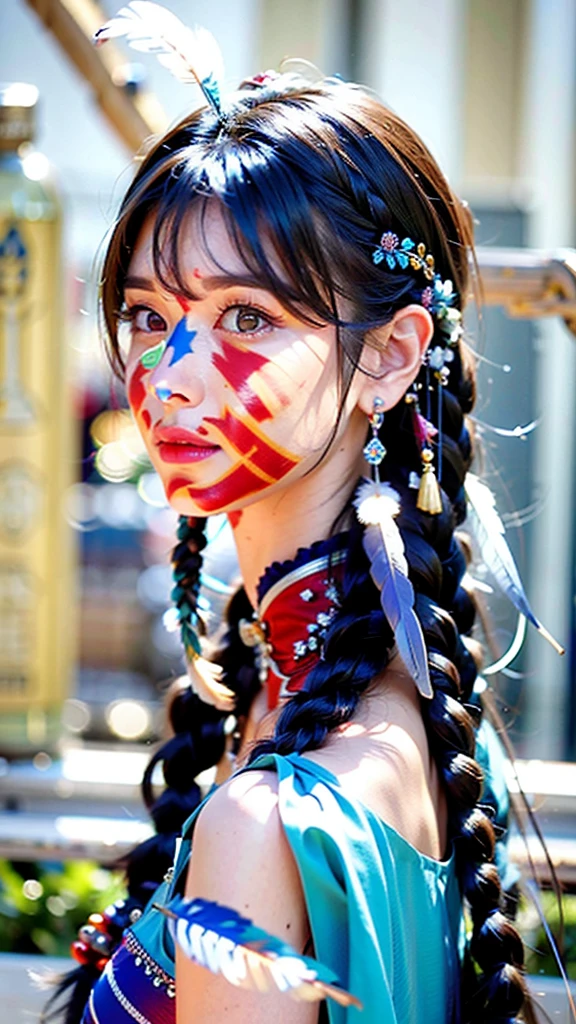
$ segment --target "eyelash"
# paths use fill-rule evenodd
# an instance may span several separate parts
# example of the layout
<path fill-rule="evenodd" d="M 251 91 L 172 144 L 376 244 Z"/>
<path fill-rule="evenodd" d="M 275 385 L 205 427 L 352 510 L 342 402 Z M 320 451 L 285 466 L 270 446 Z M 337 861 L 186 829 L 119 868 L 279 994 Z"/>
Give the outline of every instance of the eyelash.
<path fill-rule="evenodd" d="M 242 331 L 229 332 L 245 337 L 253 337 L 270 328 L 280 327 L 282 323 L 281 319 L 264 310 L 255 303 L 250 302 L 246 303 L 233 302 L 222 306 L 217 312 L 217 320 L 214 329 L 227 330 L 218 326 L 226 314 L 234 310 L 255 313 L 265 321 L 265 326 L 255 331 Z M 122 310 L 119 316 L 119 321 L 134 325 L 137 315 L 142 312 L 153 314 L 166 323 L 165 319 L 153 309 L 141 303 L 137 303 Z M 169 329 L 167 324 L 163 329 L 151 330 L 142 333 L 154 334 L 168 333 Z"/>

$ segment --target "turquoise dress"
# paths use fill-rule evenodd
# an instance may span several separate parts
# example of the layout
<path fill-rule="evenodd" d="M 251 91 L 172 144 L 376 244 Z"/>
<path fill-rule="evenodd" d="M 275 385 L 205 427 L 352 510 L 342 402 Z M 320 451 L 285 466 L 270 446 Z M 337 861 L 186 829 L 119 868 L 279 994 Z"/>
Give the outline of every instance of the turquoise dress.
<path fill-rule="evenodd" d="M 285 756 L 266 755 L 244 770 L 269 769 L 278 773 L 278 812 L 300 873 L 311 928 L 315 957 L 336 973 L 343 987 L 362 1002 L 364 1009 L 344 1008 L 328 999 L 322 1012 L 331 1024 L 459 1024 L 460 965 L 465 949 L 462 907 L 453 854 L 446 861 L 437 861 L 423 854 L 367 807 L 344 792 L 336 776 L 306 756 L 293 753 Z M 84 1024 L 175 1024 L 174 947 L 163 915 L 152 905 L 168 903 L 174 893 L 183 891 L 198 808 L 185 824 L 173 874 L 160 886 L 142 917 L 125 932 L 123 942 L 92 991 L 83 1019 Z M 477 734 L 477 756 L 485 771 L 483 802 L 492 804 L 496 821 L 505 825 L 508 799 L 503 781 L 501 748 L 493 729 L 484 720 Z M 497 843 L 501 873 L 513 881 L 513 871 L 507 863 L 505 843 Z"/>
<path fill-rule="evenodd" d="M 278 775 L 278 811 L 301 877 L 312 934 L 315 958 L 335 971 L 344 987 L 361 1001 L 365 1009 L 345 1008 L 328 999 L 326 1006 L 330 1024 L 454 1024 L 459 1020 L 460 949 L 462 945 L 462 903 L 455 873 L 454 856 L 441 862 L 424 855 L 372 811 L 343 792 L 336 776 L 305 756 L 293 753 L 286 756 L 270 755 L 259 758 L 249 769 L 274 769 Z M 186 824 L 175 873 L 175 885 L 187 864 L 197 811 Z"/>

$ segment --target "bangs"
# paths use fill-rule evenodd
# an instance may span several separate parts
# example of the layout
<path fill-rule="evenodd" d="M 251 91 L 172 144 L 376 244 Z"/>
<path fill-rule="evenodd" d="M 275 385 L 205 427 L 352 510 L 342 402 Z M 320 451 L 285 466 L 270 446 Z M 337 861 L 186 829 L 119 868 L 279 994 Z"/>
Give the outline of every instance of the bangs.
<path fill-rule="evenodd" d="M 272 293 L 284 307 L 301 320 L 315 326 L 330 323 L 342 327 L 351 326 L 350 318 L 342 318 L 342 305 L 355 302 L 350 289 L 346 289 L 336 270 L 344 255 L 336 253 L 321 211 L 310 200 L 300 180 L 272 153 L 262 154 L 246 146 L 205 156 L 195 149 L 182 160 L 157 206 L 153 234 L 153 261 L 157 277 L 166 289 L 194 299 L 182 265 L 182 254 L 187 236 L 193 227 L 196 240 L 212 263 L 223 273 L 230 274 L 230 267 L 223 266 L 214 253 L 207 224 L 207 212 L 216 208 L 221 215 L 231 246 L 246 274 L 258 286 Z"/>

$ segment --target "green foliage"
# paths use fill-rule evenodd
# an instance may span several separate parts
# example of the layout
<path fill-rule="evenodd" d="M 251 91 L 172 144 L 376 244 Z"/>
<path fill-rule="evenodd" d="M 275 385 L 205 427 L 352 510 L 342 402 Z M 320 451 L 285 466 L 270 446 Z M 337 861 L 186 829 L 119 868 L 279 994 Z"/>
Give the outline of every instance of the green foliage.
<path fill-rule="evenodd" d="M 102 910 L 110 903 L 124 895 L 122 876 L 86 861 L 70 861 L 63 863 L 31 863 L 0 861 L 0 952 L 41 953 L 57 956 L 68 956 L 70 943 L 76 938 L 78 929 L 85 923 L 90 914 Z"/>
<path fill-rule="evenodd" d="M 526 969 L 529 974 L 536 975 L 558 976 L 558 970 L 555 959 L 551 951 L 537 912 L 531 903 L 524 899 L 522 900 L 517 923 L 526 947 Z M 569 977 L 576 980 L 576 895 L 565 894 L 562 899 L 564 916 L 564 953 L 567 972 Z M 560 918 L 556 898 L 552 892 L 541 892 L 540 898 L 547 922 L 557 940 L 560 932 L 559 924 Z"/>

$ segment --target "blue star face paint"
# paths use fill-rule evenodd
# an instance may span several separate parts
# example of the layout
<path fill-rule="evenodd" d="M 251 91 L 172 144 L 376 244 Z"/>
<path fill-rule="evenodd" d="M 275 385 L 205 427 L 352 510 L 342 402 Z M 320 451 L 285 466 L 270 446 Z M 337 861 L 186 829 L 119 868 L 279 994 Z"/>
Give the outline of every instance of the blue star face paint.
<path fill-rule="evenodd" d="M 168 365 L 170 367 L 174 365 L 187 355 L 193 351 L 192 342 L 198 332 L 187 327 L 187 318 L 183 317 L 179 322 L 170 336 L 166 344 L 166 349 L 170 351 L 170 361 Z"/>

